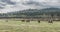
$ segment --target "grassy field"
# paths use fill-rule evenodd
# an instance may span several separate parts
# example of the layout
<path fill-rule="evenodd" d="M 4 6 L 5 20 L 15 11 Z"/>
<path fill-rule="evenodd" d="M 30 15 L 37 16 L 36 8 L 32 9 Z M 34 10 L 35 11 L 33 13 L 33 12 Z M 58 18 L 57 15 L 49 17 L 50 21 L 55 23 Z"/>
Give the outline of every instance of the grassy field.
<path fill-rule="evenodd" d="M 36 21 L 31 21 L 30 23 L 24 22 L 13 20 L 8 20 L 8 22 L 5 21 L 7 20 L 0 19 L 0 32 L 60 32 L 60 22 L 53 21 L 55 22 L 53 23 L 49 23 L 46 21 L 41 21 L 41 23 L 39 23 Z"/>

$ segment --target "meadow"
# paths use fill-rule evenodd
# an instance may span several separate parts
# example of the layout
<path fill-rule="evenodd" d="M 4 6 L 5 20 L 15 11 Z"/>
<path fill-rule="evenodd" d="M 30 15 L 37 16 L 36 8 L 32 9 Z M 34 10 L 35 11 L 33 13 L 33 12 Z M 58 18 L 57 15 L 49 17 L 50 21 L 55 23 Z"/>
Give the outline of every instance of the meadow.
<path fill-rule="evenodd" d="M 16 20 L 11 20 L 9 19 L 7 23 L 6 20 L 7 19 L 0 19 L 0 32 L 60 32 L 60 22 L 59 21 L 55 21 L 52 23 L 48 23 L 48 21 L 41 21 L 41 23 L 39 23 L 36 21 L 24 22 L 23 22 Z"/>

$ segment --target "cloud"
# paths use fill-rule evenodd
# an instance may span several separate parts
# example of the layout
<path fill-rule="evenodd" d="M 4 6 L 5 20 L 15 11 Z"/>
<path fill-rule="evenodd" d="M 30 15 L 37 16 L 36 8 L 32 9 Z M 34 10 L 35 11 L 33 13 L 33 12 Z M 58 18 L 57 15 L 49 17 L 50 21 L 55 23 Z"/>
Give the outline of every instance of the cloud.
<path fill-rule="evenodd" d="M 31 0 L 24 3 L 26 5 L 33 5 L 45 7 L 60 7 L 60 0 Z"/>
<path fill-rule="evenodd" d="M 9 12 L 18 11 L 31 8 L 34 9 L 42 9 L 51 7 L 60 8 L 60 0 L 0 0 L 0 12 L 5 13 Z"/>
<path fill-rule="evenodd" d="M 13 5 L 17 3 L 10 1 L 12 0 L 0 0 L 0 1 L 5 3 L 8 4 Z"/>

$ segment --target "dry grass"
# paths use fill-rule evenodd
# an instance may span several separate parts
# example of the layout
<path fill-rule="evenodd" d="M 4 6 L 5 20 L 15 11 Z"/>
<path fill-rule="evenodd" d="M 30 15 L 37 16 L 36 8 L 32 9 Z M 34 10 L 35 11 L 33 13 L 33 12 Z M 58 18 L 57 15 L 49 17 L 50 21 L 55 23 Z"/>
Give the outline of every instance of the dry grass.
<path fill-rule="evenodd" d="M 41 23 L 36 22 L 38 21 L 33 21 L 29 23 L 18 21 L 13 20 L 9 20 L 7 23 L 6 20 L 1 19 L 0 22 L 0 32 L 60 32 L 60 22 L 54 22 L 53 24 L 51 23 L 41 21 Z"/>

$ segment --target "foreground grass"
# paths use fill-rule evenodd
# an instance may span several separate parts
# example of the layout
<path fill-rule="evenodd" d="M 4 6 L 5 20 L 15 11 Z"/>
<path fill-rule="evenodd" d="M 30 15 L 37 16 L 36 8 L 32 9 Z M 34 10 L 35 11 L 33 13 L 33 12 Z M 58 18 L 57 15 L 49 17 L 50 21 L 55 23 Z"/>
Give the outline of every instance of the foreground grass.
<path fill-rule="evenodd" d="M 0 32 L 60 32 L 60 22 L 54 22 L 53 24 L 51 23 L 41 21 L 41 23 L 39 23 L 35 21 L 33 21 L 29 23 L 18 21 L 13 20 L 9 20 L 7 23 L 6 20 L 0 20 Z"/>

